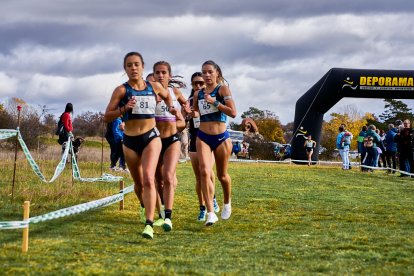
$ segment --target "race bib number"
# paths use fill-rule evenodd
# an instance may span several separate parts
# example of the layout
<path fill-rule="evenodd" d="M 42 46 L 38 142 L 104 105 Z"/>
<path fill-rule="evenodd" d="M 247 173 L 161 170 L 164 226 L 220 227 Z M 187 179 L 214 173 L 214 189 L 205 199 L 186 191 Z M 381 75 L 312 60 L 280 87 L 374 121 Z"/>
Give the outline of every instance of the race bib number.
<path fill-rule="evenodd" d="M 172 117 L 175 118 L 175 115 L 172 115 L 169 111 L 169 107 L 168 107 L 163 100 L 156 105 L 156 109 L 155 112 L 156 116 L 168 117 Z M 176 104 L 175 101 L 173 101 L 173 104 L 176 108 Z"/>
<path fill-rule="evenodd" d="M 132 114 L 146 114 L 146 115 L 155 113 L 155 108 L 156 104 L 155 97 L 153 96 L 133 96 L 133 97 L 136 101 L 136 103 L 133 109 L 132 110 Z"/>
<path fill-rule="evenodd" d="M 219 112 L 218 108 L 214 106 L 215 105 L 208 103 L 205 99 L 201 99 L 198 101 L 199 111 L 201 115 L 205 115 L 217 112 Z M 212 98 L 215 100 L 215 97 Z"/>

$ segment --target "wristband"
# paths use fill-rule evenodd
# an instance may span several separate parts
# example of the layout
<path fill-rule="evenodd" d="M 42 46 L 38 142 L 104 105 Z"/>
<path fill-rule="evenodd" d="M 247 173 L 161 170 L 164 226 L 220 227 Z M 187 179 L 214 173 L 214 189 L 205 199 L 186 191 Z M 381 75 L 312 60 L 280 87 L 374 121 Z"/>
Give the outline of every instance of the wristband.
<path fill-rule="evenodd" d="M 213 104 L 215 107 L 218 107 L 220 103 L 217 99 Z"/>

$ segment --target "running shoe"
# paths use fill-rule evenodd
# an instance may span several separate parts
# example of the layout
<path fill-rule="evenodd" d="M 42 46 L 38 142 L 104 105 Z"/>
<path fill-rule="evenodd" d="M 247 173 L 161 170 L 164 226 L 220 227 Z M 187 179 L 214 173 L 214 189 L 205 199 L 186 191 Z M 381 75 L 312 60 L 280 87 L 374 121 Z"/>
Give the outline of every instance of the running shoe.
<path fill-rule="evenodd" d="M 198 219 L 196 220 L 201 221 L 205 221 L 206 219 L 206 210 L 204 209 L 205 210 L 200 210 L 200 214 L 199 212 Z"/>
<path fill-rule="evenodd" d="M 161 227 L 164 223 L 164 219 L 162 218 L 160 218 L 154 222 L 153 225 L 154 226 Z"/>
<path fill-rule="evenodd" d="M 164 221 L 163 227 L 165 232 L 168 232 L 172 230 L 172 223 L 170 219 L 168 218 L 167 217 Z"/>
<path fill-rule="evenodd" d="M 140 214 L 140 218 L 141 222 L 145 224 L 146 222 L 146 215 L 145 208 L 142 208 L 141 206 Z"/>
<path fill-rule="evenodd" d="M 149 239 L 153 239 L 153 232 L 154 232 L 152 227 L 150 225 L 146 225 L 143 232 L 142 231 L 142 236 L 145 238 Z"/>
<path fill-rule="evenodd" d="M 220 211 L 220 208 L 215 197 L 214 196 L 213 201 L 214 212 L 217 213 Z"/>
<path fill-rule="evenodd" d="M 209 212 L 208 214 L 208 218 L 205 224 L 207 226 L 212 226 L 216 221 L 217 223 L 218 219 L 217 215 L 213 212 Z"/>
<path fill-rule="evenodd" d="M 224 204 L 223 209 L 221 214 L 221 218 L 225 220 L 229 219 L 231 215 L 232 210 L 231 209 L 231 203 L 227 203 L 229 204 Z"/>

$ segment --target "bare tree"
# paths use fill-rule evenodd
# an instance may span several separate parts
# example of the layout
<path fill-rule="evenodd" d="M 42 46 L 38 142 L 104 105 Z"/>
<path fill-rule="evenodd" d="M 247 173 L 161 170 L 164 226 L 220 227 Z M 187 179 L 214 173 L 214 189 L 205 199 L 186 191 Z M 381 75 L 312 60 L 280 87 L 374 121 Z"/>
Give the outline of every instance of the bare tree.
<path fill-rule="evenodd" d="M 73 122 L 74 131 L 73 131 L 76 136 L 91 137 L 97 136 L 101 136 L 103 131 L 103 113 L 99 112 L 95 113 L 88 111 L 89 112 L 85 112 L 80 115 L 76 116 L 76 117 Z"/>
<path fill-rule="evenodd" d="M 22 107 L 20 114 L 20 132 L 25 142 L 29 149 L 36 148 L 38 147 L 38 138 L 42 133 L 42 125 L 40 121 L 40 116 L 37 111 L 23 100 L 18 98 L 11 98 L 7 103 L 1 119 L 3 126 L 0 128 L 16 129 L 18 125 L 18 111 L 17 107 L 20 106 Z M 14 144 L 10 139 L 6 141 L 6 146 L 13 147 Z"/>

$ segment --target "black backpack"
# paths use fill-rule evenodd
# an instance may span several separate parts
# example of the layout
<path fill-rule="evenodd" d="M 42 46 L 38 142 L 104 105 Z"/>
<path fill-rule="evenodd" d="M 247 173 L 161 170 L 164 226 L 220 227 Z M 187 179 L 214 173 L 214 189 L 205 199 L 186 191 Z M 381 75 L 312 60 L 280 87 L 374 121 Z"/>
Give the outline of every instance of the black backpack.
<path fill-rule="evenodd" d="M 57 136 L 58 134 L 58 142 L 61 146 L 64 142 L 67 142 L 69 137 L 68 133 L 65 128 L 63 124 L 62 117 L 63 116 L 61 116 L 58 122 L 57 129 L 55 133 Z"/>

